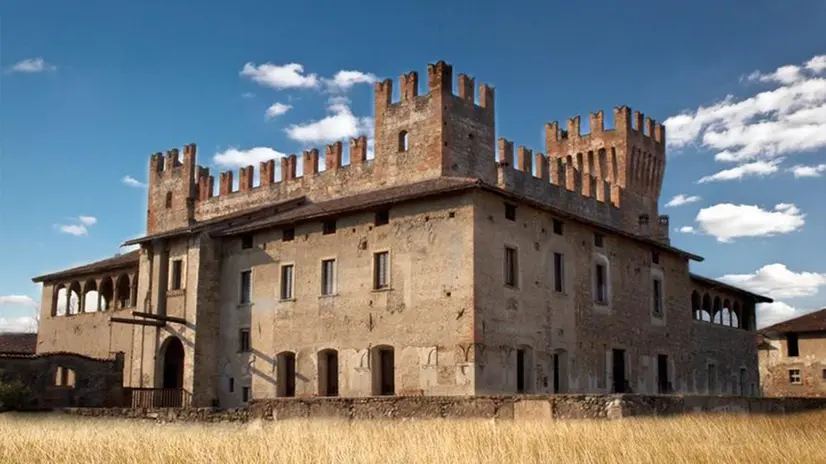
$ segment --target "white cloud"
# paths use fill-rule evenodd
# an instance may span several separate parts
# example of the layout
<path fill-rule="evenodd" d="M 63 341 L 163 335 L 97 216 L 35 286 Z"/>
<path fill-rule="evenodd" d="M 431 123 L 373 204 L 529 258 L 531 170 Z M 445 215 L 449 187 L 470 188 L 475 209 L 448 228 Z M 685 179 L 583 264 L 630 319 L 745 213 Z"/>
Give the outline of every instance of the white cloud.
<path fill-rule="evenodd" d="M 146 184 L 143 183 L 132 177 L 128 175 L 123 177 L 122 182 L 126 185 L 131 187 L 135 187 L 142 188 L 146 187 Z"/>
<path fill-rule="evenodd" d="M 826 164 L 820 164 L 815 166 L 795 165 L 788 169 L 788 171 L 792 172 L 795 178 L 810 177 L 820 177 L 822 172 L 826 172 Z"/>
<path fill-rule="evenodd" d="M 775 301 L 771 303 L 760 303 L 756 305 L 756 314 L 757 328 L 759 329 L 800 316 L 811 311 L 805 311 L 799 310 L 781 301 Z"/>
<path fill-rule="evenodd" d="M 364 73 L 360 71 L 350 70 L 341 70 L 331 79 L 325 79 L 325 82 L 330 90 L 346 91 L 355 85 L 360 84 L 370 84 L 377 81 L 377 76 L 371 73 Z"/>
<path fill-rule="evenodd" d="M 255 96 L 255 94 L 251 92 L 245 92 L 241 94 L 241 97 L 247 99 L 254 98 Z"/>
<path fill-rule="evenodd" d="M 287 155 L 268 147 L 255 147 L 245 150 L 232 147 L 223 152 L 216 153 L 213 158 L 213 162 L 218 165 L 226 167 L 244 167 L 250 165 L 256 166 L 261 162 L 280 158 Z"/>
<path fill-rule="evenodd" d="M 781 298 L 795 298 L 815 295 L 821 286 L 826 286 L 826 273 L 806 272 L 795 272 L 788 269 L 784 264 L 775 263 L 764 266 L 750 274 L 730 274 L 722 276 L 718 280 L 744 289 L 776 299 Z"/>
<path fill-rule="evenodd" d="M 701 197 L 697 196 L 687 196 L 683 194 L 679 194 L 674 196 L 670 201 L 665 204 L 665 207 L 675 207 L 697 202 L 701 200 Z"/>
<path fill-rule="evenodd" d="M 49 71 L 53 71 L 57 69 L 57 67 L 48 63 L 41 57 L 25 59 L 14 64 L 11 69 L 12 72 L 35 73 Z"/>
<path fill-rule="evenodd" d="M 81 223 L 82 224 L 86 226 L 90 226 L 93 225 L 97 223 L 97 218 L 90 216 L 79 216 L 78 219 Z"/>
<path fill-rule="evenodd" d="M 32 333 L 37 332 L 37 327 L 38 325 L 37 320 L 33 317 L 16 317 L 12 318 L 0 318 L 0 332 L 21 332 Z"/>
<path fill-rule="evenodd" d="M 696 230 L 691 226 L 683 226 L 675 230 L 678 232 L 683 233 L 688 233 L 692 234 L 696 233 Z"/>
<path fill-rule="evenodd" d="M 15 305 L 28 306 L 32 307 L 36 305 L 35 299 L 25 295 L 7 295 L 5 296 L 0 296 L 0 304 L 8 304 Z"/>
<path fill-rule="evenodd" d="M 275 102 L 267 109 L 266 114 L 267 118 L 270 119 L 286 113 L 293 108 L 292 105 L 284 104 L 279 102 Z"/>
<path fill-rule="evenodd" d="M 778 165 L 782 162 L 781 158 L 769 161 L 757 161 L 740 165 L 736 167 L 720 171 L 712 175 L 702 177 L 696 183 L 702 183 L 722 181 L 735 180 L 753 176 L 760 177 L 764 177 L 779 170 Z"/>
<path fill-rule="evenodd" d="M 297 125 L 293 124 L 284 130 L 290 138 L 299 142 L 308 144 L 319 143 L 329 143 L 352 137 L 370 133 L 373 128 L 373 120 L 369 117 L 356 117 L 352 112 L 349 106 L 350 101 L 342 97 L 336 97 L 329 100 L 327 109 L 330 114 L 319 120 Z"/>
<path fill-rule="evenodd" d="M 77 224 L 59 224 L 55 225 L 60 232 L 75 236 L 83 236 L 88 235 L 88 227 L 90 227 L 97 223 L 97 217 L 82 215 L 71 219 L 77 222 Z"/>
<path fill-rule="evenodd" d="M 720 102 L 667 118 L 664 123 L 668 130 L 668 147 L 678 149 L 694 143 L 704 148 L 716 151 L 716 161 L 743 163 L 756 160 L 769 160 L 789 154 L 826 147 L 826 79 L 819 75 L 826 69 L 826 55 L 814 57 L 803 66 L 783 66 L 768 74 L 757 72 L 751 74 L 747 80 L 759 80 L 776 84 L 776 88 L 739 100 L 730 95 Z"/>
<path fill-rule="evenodd" d="M 258 84 L 276 89 L 299 88 L 313 88 L 318 86 L 320 81 L 316 74 L 304 74 L 304 69 L 303 65 L 296 63 L 291 63 L 283 65 L 277 65 L 270 63 L 265 63 L 258 66 L 251 62 L 247 62 L 244 66 L 239 75 L 249 78 Z"/>
<path fill-rule="evenodd" d="M 805 224 L 805 216 L 794 204 L 777 204 L 772 211 L 764 210 L 757 206 L 751 205 L 739 205 L 724 203 L 701 209 L 695 219 L 701 231 L 716 238 L 719 242 L 729 242 L 732 238 L 770 236 L 789 233 L 799 229 Z"/>

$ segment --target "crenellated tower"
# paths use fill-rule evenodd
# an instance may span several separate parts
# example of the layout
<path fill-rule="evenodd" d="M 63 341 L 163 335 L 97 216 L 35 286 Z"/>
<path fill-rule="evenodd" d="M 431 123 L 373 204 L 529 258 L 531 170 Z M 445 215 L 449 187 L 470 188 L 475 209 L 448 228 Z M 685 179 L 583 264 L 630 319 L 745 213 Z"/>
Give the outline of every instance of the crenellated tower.
<path fill-rule="evenodd" d="M 377 156 L 395 160 L 401 174 L 403 169 L 412 169 L 420 174 L 426 171 L 434 175 L 465 177 L 475 177 L 490 182 L 496 182 L 496 168 L 493 153 L 495 142 L 494 105 L 494 88 L 485 84 L 479 85 L 477 98 L 474 78 L 463 74 L 458 74 L 458 95 L 453 92 L 453 67 L 443 61 L 428 65 L 427 95 L 419 95 L 418 74 L 414 71 L 400 76 L 400 101 L 392 102 L 393 80 L 387 79 L 375 84 L 375 149 Z"/>
<path fill-rule="evenodd" d="M 582 179 L 582 195 L 596 197 L 602 194 L 595 185 L 609 184 L 608 193 L 611 204 L 620 209 L 624 229 L 638 234 L 667 240 L 668 217 L 658 215 L 658 203 L 666 165 L 665 146 L 665 129 L 663 125 L 626 106 L 614 109 L 614 129 L 605 129 L 602 111 L 590 114 L 590 133 L 582 134 L 580 130 L 580 116 L 568 119 L 566 130 L 561 129 L 557 121 L 546 124 L 546 152 L 551 164 L 572 172 Z"/>
<path fill-rule="evenodd" d="M 147 233 L 151 234 L 188 226 L 194 218 L 194 202 L 196 194 L 195 174 L 196 166 L 196 144 L 184 145 L 182 161 L 178 149 L 169 150 L 166 154 L 156 153 L 151 156 L 148 181 Z"/>

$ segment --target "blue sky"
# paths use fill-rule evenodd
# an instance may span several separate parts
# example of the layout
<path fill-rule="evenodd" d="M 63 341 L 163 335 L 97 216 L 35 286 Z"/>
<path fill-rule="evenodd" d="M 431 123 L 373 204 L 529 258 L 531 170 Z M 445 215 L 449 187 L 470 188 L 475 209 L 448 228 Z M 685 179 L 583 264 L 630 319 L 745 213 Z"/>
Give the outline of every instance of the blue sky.
<path fill-rule="evenodd" d="M 626 104 L 668 125 L 669 153 L 660 211 L 671 216 L 673 244 L 707 257 L 691 270 L 765 293 L 781 301 L 758 311 L 763 324 L 826 306 L 826 262 L 822 246 L 826 225 L 822 204 L 826 195 L 826 42 L 823 38 L 826 2 L 751 1 L 748 8 L 716 2 L 552 2 L 424 1 L 399 4 L 391 2 L 108 2 L 6 1 L 0 13 L 0 221 L 3 225 L 0 246 L 0 329 L 17 327 L 33 314 L 32 304 L 41 297 L 30 277 L 113 255 L 122 241 L 144 233 L 146 193 L 138 184 L 146 181 L 149 154 L 194 142 L 199 146 L 199 163 L 210 165 L 214 173 L 243 160 L 296 151 L 360 132 L 372 118 L 372 78 L 391 78 L 442 59 L 496 88 L 497 134 L 541 151 L 544 122 L 582 115 L 585 130 L 588 112 Z M 679 206 L 663 206 L 680 193 L 690 200 Z"/>

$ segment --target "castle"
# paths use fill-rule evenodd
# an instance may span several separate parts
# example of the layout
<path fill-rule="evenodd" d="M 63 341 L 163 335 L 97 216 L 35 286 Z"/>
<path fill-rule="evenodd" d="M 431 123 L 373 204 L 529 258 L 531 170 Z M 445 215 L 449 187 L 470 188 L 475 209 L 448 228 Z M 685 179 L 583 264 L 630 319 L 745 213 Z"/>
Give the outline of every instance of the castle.
<path fill-rule="evenodd" d="M 564 131 L 557 122 L 546 124 L 544 154 L 495 136 L 494 89 L 460 73 L 456 95 L 452 67 L 441 61 L 427 67 L 427 92 L 421 95 L 416 71 L 400 76 L 400 101 L 394 101 L 391 79 L 375 84 L 375 155 L 369 158 L 366 136 L 326 146 L 323 159 L 316 149 L 261 163 L 256 184 L 253 165 L 239 169 L 236 191 L 233 172 L 220 172 L 217 195 L 209 170 L 198 165 L 195 144 L 153 155 L 149 164 L 147 236 L 128 241 L 140 250 L 84 266 L 34 278 L 44 286 L 37 352 L 68 351 L 104 358 L 123 351 L 125 386 L 186 391 L 195 406 L 239 407 L 253 399 L 296 396 L 449 395 L 579 392 L 693 393 L 755 395 L 759 390 L 754 305 L 770 299 L 689 272 L 689 263 L 703 258 L 670 246 L 668 218 L 657 211 L 666 162 L 665 127 L 624 106 L 613 110 L 613 129 L 605 128 L 603 111 L 590 115 L 590 134 L 581 133 L 579 116 L 568 120 Z"/>

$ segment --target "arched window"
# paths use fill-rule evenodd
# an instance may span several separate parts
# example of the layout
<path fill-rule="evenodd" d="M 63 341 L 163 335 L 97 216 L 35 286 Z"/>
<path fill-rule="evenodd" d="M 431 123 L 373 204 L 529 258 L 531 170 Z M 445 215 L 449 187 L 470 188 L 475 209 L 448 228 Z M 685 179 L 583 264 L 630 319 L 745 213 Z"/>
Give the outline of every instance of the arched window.
<path fill-rule="evenodd" d="M 93 312 L 98 311 L 98 296 L 97 285 L 95 281 L 89 278 L 84 285 L 83 292 L 83 299 L 84 303 L 83 312 Z"/>
<path fill-rule="evenodd" d="M 55 288 L 51 311 L 52 316 L 60 316 L 65 315 L 66 304 L 66 300 L 68 292 L 67 288 L 62 284 L 58 284 Z"/>
<path fill-rule="evenodd" d="M 165 207 L 168 209 L 172 207 L 172 192 L 167 192 L 166 194 L 165 203 Z"/>
<path fill-rule="evenodd" d="M 111 305 L 113 301 L 113 297 L 114 295 L 112 279 L 111 277 L 104 277 L 101 281 L 99 290 L 100 294 L 100 304 L 99 311 L 105 311 L 111 309 Z"/>
<path fill-rule="evenodd" d="M 692 311 L 693 319 L 698 320 L 702 320 L 702 316 L 701 301 L 699 293 L 695 289 L 691 295 L 691 307 Z"/>
<path fill-rule="evenodd" d="M 712 320 L 711 316 L 712 314 L 712 307 L 711 300 L 710 296 L 706 293 L 703 297 L 702 304 L 702 310 L 701 319 L 702 321 L 711 322 Z"/>
<path fill-rule="evenodd" d="M 731 314 L 731 326 L 733 327 L 740 328 L 740 317 L 741 307 L 739 302 L 735 301 L 733 307 Z"/>
<path fill-rule="evenodd" d="M 720 297 L 716 296 L 713 301 L 712 316 L 712 322 L 718 324 L 722 324 L 722 303 Z"/>
<path fill-rule="evenodd" d="M 81 287 L 79 282 L 75 281 L 70 284 L 68 296 L 66 303 L 66 315 L 73 315 L 78 314 L 81 310 L 81 296 L 82 292 Z"/>
<path fill-rule="evenodd" d="M 127 308 L 132 306 L 131 299 L 131 291 L 129 278 L 127 274 L 122 274 L 118 277 L 116 286 L 117 304 L 117 308 Z"/>
<path fill-rule="evenodd" d="M 404 152 L 408 151 L 408 146 L 409 138 L 407 130 L 403 130 L 399 133 L 398 140 L 398 152 Z"/>

